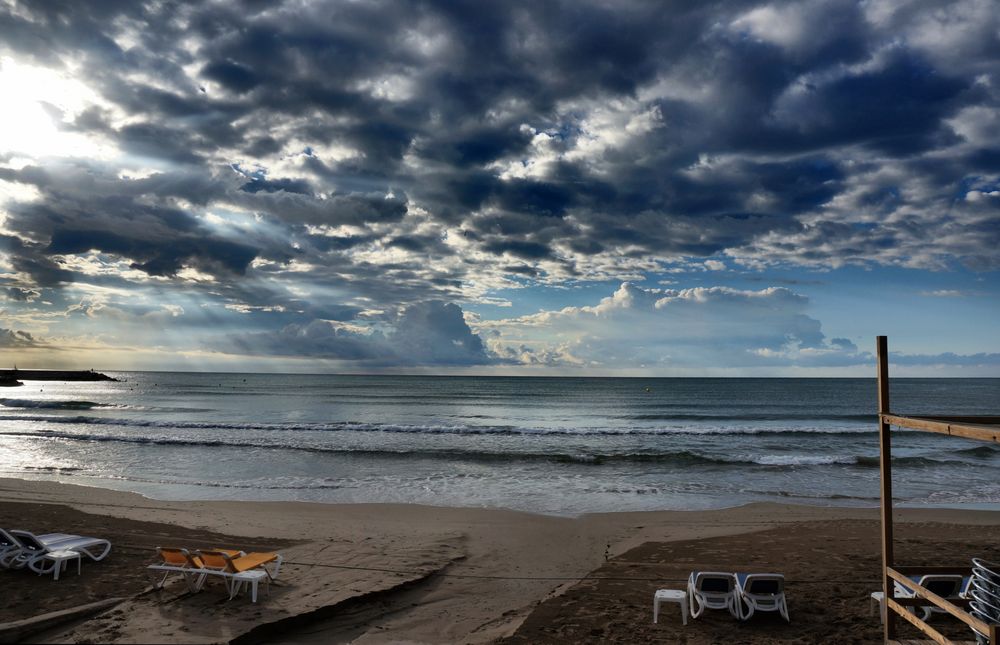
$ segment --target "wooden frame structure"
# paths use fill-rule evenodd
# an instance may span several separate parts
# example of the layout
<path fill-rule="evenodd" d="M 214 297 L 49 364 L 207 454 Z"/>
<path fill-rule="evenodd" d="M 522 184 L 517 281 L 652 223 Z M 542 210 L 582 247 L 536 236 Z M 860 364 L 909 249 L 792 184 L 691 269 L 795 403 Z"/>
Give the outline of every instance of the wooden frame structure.
<path fill-rule="evenodd" d="M 897 644 L 904 642 L 896 640 L 896 615 L 904 618 L 932 640 L 917 642 L 947 645 L 953 642 L 906 608 L 933 606 L 941 609 L 988 637 L 990 645 L 998 645 L 998 626 L 989 624 L 974 617 L 966 611 L 970 601 L 942 598 L 910 579 L 907 575 L 948 574 L 971 575 L 971 567 L 923 567 L 895 566 L 893 539 L 891 453 L 891 426 L 896 426 L 1000 444 L 1000 416 L 928 416 L 912 417 L 890 413 L 887 336 L 877 336 L 877 370 L 880 454 L 882 553 L 882 583 L 885 607 L 884 616 L 884 643 Z M 916 592 L 913 598 L 896 598 L 894 593 L 896 580 Z"/>

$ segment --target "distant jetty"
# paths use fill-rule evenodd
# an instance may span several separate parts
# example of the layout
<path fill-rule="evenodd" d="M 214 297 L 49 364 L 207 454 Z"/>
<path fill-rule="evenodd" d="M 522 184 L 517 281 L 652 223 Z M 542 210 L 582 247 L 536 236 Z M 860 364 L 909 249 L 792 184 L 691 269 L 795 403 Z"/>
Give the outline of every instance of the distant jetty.
<path fill-rule="evenodd" d="M 23 381 L 117 381 L 119 380 L 93 370 L 81 371 L 57 370 L 34 370 L 12 369 L 0 369 L 0 387 L 7 386 L 18 386 L 23 385 Z"/>

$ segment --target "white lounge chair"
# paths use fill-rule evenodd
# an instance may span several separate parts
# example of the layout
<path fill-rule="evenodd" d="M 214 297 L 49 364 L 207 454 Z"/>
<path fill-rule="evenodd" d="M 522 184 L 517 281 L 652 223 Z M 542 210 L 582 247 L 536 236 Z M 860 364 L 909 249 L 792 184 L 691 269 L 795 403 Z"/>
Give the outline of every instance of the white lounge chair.
<path fill-rule="evenodd" d="M 6 556 L 20 550 L 21 546 L 19 542 L 3 529 L 0 529 L 0 567 Z"/>
<path fill-rule="evenodd" d="M 784 578 L 783 574 L 765 573 L 757 573 L 753 574 L 737 574 L 737 591 L 741 604 L 742 619 L 747 620 L 757 611 L 777 611 L 786 621 L 790 622 L 784 590 Z"/>
<path fill-rule="evenodd" d="M 111 552 L 111 543 L 106 539 L 78 536 L 67 534 L 48 534 L 39 536 L 27 531 L 13 530 L 8 533 L 22 546 L 15 555 L 4 560 L 5 564 L 12 568 L 29 568 L 40 575 L 50 573 L 57 564 L 54 560 L 44 558 L 47 553 L 55 551 L 74 551 L 86 556 L 95 561 L 103 560 Z"/>
<path fill-rule="evenodd" d="M 925 575 L 916 580 L 920 585 L 939 596 L 951 600 L 960 599 L 966 584 L 963 575 Z M 946 611 L 937 607 L 922 607 L 922 619 L 927 621 L 933 613 L 945 614 Z M 907 590 L 908 597 L 916 594 L 911 590 Z M 897 589 L 897 595 L 902 595 Z M 897 583 L 897 587 L 903 586 Z"/>
<path fill-rule="evenodd" d="M 733 573 L 721 572 L 691 572 L 688 582 L 689 605 L 692 618 L 697 618 L 707 609 L 727 609 L 736 619 L 741 619 L 741 613 L 736 586 L 736 577 Z"/>
<path fill-rule="evenodd" d="M 969 579 L 957 574 L 929 574 L 921 576 L 911 576 L 912 580 L 937 595 L 950 600 L 965 598 Z M 884 594 L 881 590 L 870 593 L 870 614 L 874 612 L 875 603 L 879 604 L 880 620 L 884 623 L 885 617 Z M 915 592 L 910 588 L 896 581 L 894 585 L 894 595 L 898 598 L 912 598 L 916 596 Z M 921 608 L 922 620 L 926 621 L 935 613 L 947 613 L 941 608 L 928 606 Z M 910 608 L 910 613 L 916 613 L 914 608 Z"/>
<path fill-rule="evenodd" d="M 15 536 L 10 532 L 0 528 L 0 567 L 7 568 L 20 568 L 26 565 L 23 560 L 17 560 L 17 556 L 24 551 L 25 547 L 23 543 Z M 36 536 L 38 540 L 44 544 L 52 544 L 72 538 L 78 538 L 79 536 L 61 533 L 53 533 Z"/>

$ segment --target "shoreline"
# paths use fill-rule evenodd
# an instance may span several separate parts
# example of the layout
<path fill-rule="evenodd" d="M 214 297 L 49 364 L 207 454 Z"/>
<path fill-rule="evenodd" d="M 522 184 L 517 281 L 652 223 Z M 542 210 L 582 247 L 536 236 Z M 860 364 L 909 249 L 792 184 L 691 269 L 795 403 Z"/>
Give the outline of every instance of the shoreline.
<path fill-rule="evenodd" d="M 440 507 L 408 504 L 330 504 L 319 502 L 158 501 L 133 493 L 47 481 L 0 478 L 0 506 L 28 506 L 34 511 L 17 516 L 22 528 L 38 532 L 61 531 L 57 509 L 64 506 L 82 514 L 78 530 L 134 545 L 142 543 L 141 523 L 155 522 L 159 528 L 148 529 L 167 545 L 190 542 L 205 531 L 254 544 L 291 544 L 292 561 L 315 565 L 291 572 L 272 603 L 287 602 L 297 607 L 289 595 L 317 575 L 332 576 L 323 583 L 351 595 L 328 598 L 331 607 L 351 607 L 360 602 L 365 608 L 349 626 L 336 610 L 301 633 L 288 630 L 282 643 L 321 642 L 308 634 L 351 633 L 353 642 L 491 642 L 514 635 L 533 612 L 579 586 L 594 571 L 651 544 L 711 544 L 719 540 L 753 544 L 739 535 L 776 530 L 786 534 L 826 525 L 832 553 L 840 540 L 839 526 L 855 525 L 874 531 L 879 509 L 757 503 L 726 509 L 699 511 L 641 511 L 585 514 L 577 517 L 549 516 L 505 509 Z M 1000 535 L 1000 511 L 908 508 L 894 512 L 901 524 L 922 531 L 952 526 L 983 527 L 972 533 Z M 151 562 L 155 545 L 146 540 L 144 549 L 133 549 L 132 578 L 142 576 L 141 562 Z M 86 563 L 84 578 L 112 575 L 105 563 Z M 425 572 L 406 585 L 380 569 Z M 365 568 L 345 583 L 337 565 Z M 862 553 L 876 558 L 879 545 L 862 540 Z M 711 564 L 738 567 L 742 562 L 725 560 Z M 190 602 L 207 602 L 208 592 L 194 596 Z M 145 623 L 136 617 L 128 622 L 140 631 Z M 364 600 L 370 593 L 381 599 L 378 606 Z M 127 629 L 118 642 L 129 642 Z M 335 569 L 316 568 L 322 561 Z M 246 608 L 246 602 L 224 604 Z"/>

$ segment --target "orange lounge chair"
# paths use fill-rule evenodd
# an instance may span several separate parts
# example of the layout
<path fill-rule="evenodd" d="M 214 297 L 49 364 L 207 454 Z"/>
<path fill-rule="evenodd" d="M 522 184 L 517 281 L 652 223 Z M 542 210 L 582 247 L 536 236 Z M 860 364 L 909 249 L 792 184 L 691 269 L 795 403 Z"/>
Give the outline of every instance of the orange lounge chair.
<path fill-rule="evenodd" d="M 188 549 L 176 547 L 157 547 L 157 551 L 160 561 L 156 563 L 148 565 L 147 569 L 159 572 L 165 572 L 163 577 L 155 586 L 161 589 L 169 576 L 176 573 L 184 576 L 189 592 L 197 592 L 203 584 L 209 571 L 201 557 L 191 553 Z M 224 550 L 220 549 L 216 552 L 228 554 L 234 558 L 244 554 L 241 550 Z"/>
<path fill-rule="evenodd" d="M 174 547 L 156 547 L 157 554 L 161 560 L 147 566 L 148 570 L 164 573 L 163 578 L 154 585 L 157 589 L 161 589 L 171 574 L 182 574 L 189 591 L 197 591 L 194 578 L 203 567 L 200 559 L 190 553 L 187 549 Z"/>
<path fill-rule="evenodd" d="M 204 550 L 196 553 L 203 563 L 206 573 L 220 575 L 226 583 L 232 600 L 246 583 L 251 585 L 252 602 L 256 602 L 259 581 L 263 580 L 267 586 L 278 575 L 283 559 L 281 554 L 272 552 L 243 554 L 235 555 L 230 552 L 219 550 Z M 274 562 L 273 571 L 269 571 L 266 566 Z"/>

